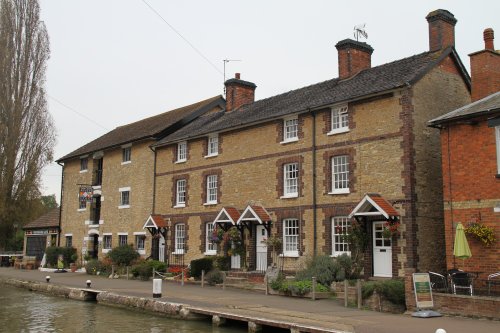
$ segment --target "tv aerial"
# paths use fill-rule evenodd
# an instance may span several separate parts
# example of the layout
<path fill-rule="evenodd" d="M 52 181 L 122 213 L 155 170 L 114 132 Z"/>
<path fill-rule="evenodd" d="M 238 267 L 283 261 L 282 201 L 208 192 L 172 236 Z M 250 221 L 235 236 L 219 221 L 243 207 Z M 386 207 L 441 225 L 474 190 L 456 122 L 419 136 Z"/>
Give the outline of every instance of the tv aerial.
<path fill-rule="evenodd" d="M 368 35 L 365 29 L 365 23 L 357 25 L 354 28 L 354 37 L 358 42 L 361 37 L 362 37 L 366 39 L 368 38 Z"/>
<path fill-rule="evenodd" d="M 226 63 L 233 62 L 243 61 L 239 59 L 223 59 L 224 75 L 224 79 L 223 83 L 225 83 L 226 79 Z M 224 97 L 226 93 L 225 85 L 224 86 Z"/>

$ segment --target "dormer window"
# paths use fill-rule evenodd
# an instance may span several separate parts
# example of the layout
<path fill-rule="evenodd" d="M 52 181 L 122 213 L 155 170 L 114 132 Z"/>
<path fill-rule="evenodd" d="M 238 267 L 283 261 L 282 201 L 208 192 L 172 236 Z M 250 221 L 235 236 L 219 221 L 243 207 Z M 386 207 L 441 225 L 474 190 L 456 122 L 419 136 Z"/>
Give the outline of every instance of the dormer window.
<path fill-rule="evenodd" d="M 216 134 L 212 135 L 211 134 L 208 138 L 208 148 L 207 157 L 219 155 L 218 154 L 218 142 L 219 144 L 218 135 Z"/>
<path fill-rule="evenodd" d="M 342 106 L 338 106 L 331 109 L 331 130 L 328 134 L 330 135 L 335 134 L 347 132 L 349 131 L 348 112 L 348 108 L 347 104 Z"/>
<path fill-rule="evenodd" d="M 177 162 L 185 162 L 187 159 L 187 143 L 188 142 L 184 141 L 177 144 Z"/>
<path fill-rule="evenodd" d="M 283 123 L 283 139 L 282 143 L 293 142 L 298 140 L 298 117 L 294 116 L 296 117 L 285 119 Z"/>

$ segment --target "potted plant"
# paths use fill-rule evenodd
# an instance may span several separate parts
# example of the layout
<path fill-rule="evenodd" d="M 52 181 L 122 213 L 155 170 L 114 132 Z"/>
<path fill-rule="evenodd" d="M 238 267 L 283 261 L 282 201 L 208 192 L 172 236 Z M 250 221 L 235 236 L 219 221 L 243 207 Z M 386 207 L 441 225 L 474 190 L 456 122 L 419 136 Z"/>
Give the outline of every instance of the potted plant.
<path fill-rule="evenodd" d="M 78 258 L 78 257 L 77 253 L 74 253 L 71 257 L 70 268 L 71 272 L 75 272 L 77 270 L 77 266 L 76 262 Z"/>

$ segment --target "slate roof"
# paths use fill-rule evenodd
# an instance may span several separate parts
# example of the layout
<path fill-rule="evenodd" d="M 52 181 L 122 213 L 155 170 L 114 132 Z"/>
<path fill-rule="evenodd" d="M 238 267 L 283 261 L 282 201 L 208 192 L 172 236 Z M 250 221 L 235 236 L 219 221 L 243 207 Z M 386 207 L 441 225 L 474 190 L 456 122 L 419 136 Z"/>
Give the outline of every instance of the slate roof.
<path fill-rule="evenodd" d="M 221 108 L 225 108 L 225 101 L 222 96 L 217 96 L 186 106 L 176 109 L 132 123 L 118 127 L 111 131 L 68 154 L 60 158 L 58 162 L 86 154 L 105 149 L 148 138 L 154 139 L 158 139 L 170 133 L 204 113 L 218 106 Z"/>
<path fill-rule="evenodd" d="M 436 126 L 441 124 L 458 120 L 470 118 L 488 114 L 499 113 L 500 111 L 500 91 L 469 104 L 429 121 L 429 126 Z"/>
<path fill-rule="evenodd" d="M 450 47 L 444 50 L 424 53 L 364 70 L 349 78 L 341 80 L 337 78 L 315 84 L 251 103 L 243 106 L 236 110 L 227 113 L 223 111 L 201 117 L 179 130 L 167 136 L 158 142 L 154 146 L 164 145 L 174 142 L 209 134 L 285 116 L 289 114 L 293 114 L 338 103 L 352 100 L 402 87 L 406 85 L 415 83 L 444 58 L 451 54 L 461 70 L 466 84 L 470 84 L 470 79 L 454 48 Z"/>
<path fill-rule="evenodd" d="M 54 208 L 44 215 L 33 221 L 23 226 L 23 229 L 38 229 L 57 228 L 59 227 L 59 223 L 60 209 L 58 208 Z"/>

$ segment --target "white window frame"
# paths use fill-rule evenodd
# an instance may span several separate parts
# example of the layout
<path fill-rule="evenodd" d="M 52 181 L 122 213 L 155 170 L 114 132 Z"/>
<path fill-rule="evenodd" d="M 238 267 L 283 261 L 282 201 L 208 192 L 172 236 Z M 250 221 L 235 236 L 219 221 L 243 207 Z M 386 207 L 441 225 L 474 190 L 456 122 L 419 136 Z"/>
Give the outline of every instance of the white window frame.
<path fill-rule="evenodd" d="M 145 234 L 138 234 L 134 233 L 135 243 L 134 242 L 136 251 L 140 254 L 145 254 Z"/>
<path fill-rule="evenodd" d="M 187 183 L 186 179 L 178 179 L 176 182 L 176 203 L 174 207 L 174 208 L 178 208 L 185 207 L 186 201 L 186 191 Z"/>
<path fill-rule="evenodd" d="M 185 230 L 185 224 L 183 223 L 177 223 L 174 228 L 175 244 L 175 246 L 173 254 L 184 254 L 185 248 L 186 235 Z"/>
<path fill-rule="evenodd" d="M 218 202 L 218 175 L 208 175 L 206 179 L 206 187 L 207 191 L 206 196 L 207 196 L 206 200 L 206 204 L 217 204 Z"/>
<path fill-rule="evenodd" d="M 294 218 L 283 219 L 283 256 L 288 257 L 298 257 L 299 255 L 300 231 L 299 220 Z M 296 231 L 294 232 L 290 231 Z"/>
<path fill-rule="evenodd" d="M 209 136 L 208 135 L 207 146 L 207 156 L 205 157 L 210 157 L 217 156 L 218 154 L 218 149 L 219 139 L 218 134 L 214 134 Z"/>
<path fill-rule="evenodd" d="M 497 175 L 500 175 L 500 125 L 495 127 L 496 139 L 496 145 L 497 163 Z"/>
<path fill-rule="evenodd" d="M 111 250 L 112 248 L 112 234 L 103 234 L 103 250 Z"/>
<path fill-rule="evenodd" d="M 180 141 L 177 145 L 177 158 L 176 163 L 180 163 L 188 161 L 187 160 L 187 142 L 185 141 L 181 142 Z"/>
<path fill-rule="evenodd" d="M 299 175 L 299 163 L 296 162 L 294 163 L 283 164 L 283 194 L 282 198 L 294 198 L 298 197 Z"/>
<path fill-rule="evenodd" d="M 298 120 L 298 116 L 293 116 L 295 117 L 285 118 L 283 121 L 283 141 L 280 143 L 287 143 L 294 142 L 298 141 L 298 126 L 299 128 Z"/>
<path fill-rule="evenodd" d="M 121 165 L 130 164 L 131 162 L 131 145 L 125 145 L 123 146 L 122 147 L 122 160 Z"/>
<path fill-rule="evenodd" d="M 118 244 L 119 246 L 128 245 L 128 233 L 118 233 Z M 123 242 L 123 240 L 124 238 L 125 242 Z"/>
<path fill-rule="evenodd" d="M 349 159 L 349 155 L 340 155 L 331 157 L 331 183 L 332 190 L 329 194 L 345 194 L 350 193 L 350 182 Z"/>
<path fill-rule="evenodd" d="M 206 239 L 205 246 L 205 255 L 216 255 L 217 245 L 217 244 L 212 241 L 212 235 L 215 228 L 214 224 L 212 222 L 208 222 L 205 226 Z"/>
<path fill-rule="evenodd" d="M 336 216 L 331 218 L 332 242 L 332 256 L 336 257 L 340 255 L 345 254 L 351 255 L 351 252 L 349 248 L 349 244 L 346 240 L 341 238 L 344 235 L 349 235 L 351 227 L 351 220 L 346 216 Z M 338 229 L 340 229 L 341 233 L 337 233 Z M 336 249 L 338 246 L 339 250 Z"/>
<path fill-rule="evenodd" d="M 331 129 L 328 135 L 332 135 L 342 133 L 348 132 L 349 130 L 348 109 L 348 105 L 342 105 L 340 106 L 332 107 L 331 112 L 331 123 L 330 125 Z"/>
<path fill-rule="evenodd" d="M 131 188 L 129 187 L 122 187 L 124 188 L 119 188 L 120 195 L 119 200 L 119 205 L 118 207 L 119 209 L 130 208 L 130 193 Z M 125 196 L 124 198 L 124 193 L 127 193 L 128 191 L 128 203 L 126 203 L 124 202 Z"/>
<path fill-rule="evenodd" d="M 80 157 L 80 173 L 84 173 L 88 172 L 88 156 Z M 87 162 L 84 162 L 85 161 Z"/>
<path fill-rule="evenodd" d="M 65 247 L 73 247 L 73 235 L 71 234 L 66 234 L 65 237 Z M 70 240 L 69 245 L 71 246 L 68 246 L 68 239 Z"/>

